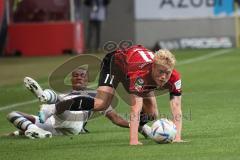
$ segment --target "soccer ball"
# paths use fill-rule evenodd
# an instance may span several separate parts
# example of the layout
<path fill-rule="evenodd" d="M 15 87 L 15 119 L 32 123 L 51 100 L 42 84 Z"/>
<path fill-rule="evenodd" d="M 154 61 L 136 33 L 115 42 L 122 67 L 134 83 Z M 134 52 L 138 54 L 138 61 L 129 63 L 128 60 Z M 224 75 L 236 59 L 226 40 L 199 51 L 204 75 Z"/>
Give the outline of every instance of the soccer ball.
<path fill-rule="evenodd" d="M 154 122 L 151 128 L 152 139 L 156 142 L 159 143 L 171 143 L 175 138 L 177 132 L 175 124 L 172 121 L 165 118 L 163 118 Z"/>

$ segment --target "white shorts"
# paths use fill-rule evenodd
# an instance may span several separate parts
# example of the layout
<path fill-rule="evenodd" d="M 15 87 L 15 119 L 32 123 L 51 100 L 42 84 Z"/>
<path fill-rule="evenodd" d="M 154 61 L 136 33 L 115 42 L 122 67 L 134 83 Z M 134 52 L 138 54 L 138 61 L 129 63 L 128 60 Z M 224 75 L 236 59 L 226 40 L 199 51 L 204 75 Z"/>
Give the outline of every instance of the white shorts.
<path fill-rule="evenodd" d="M 83 127 L 84 123 L 88 121 L 89 119 L 93 114 L 93 112 L 89 111 L 71 111 L 67 110 L 60 114 L 59 115 L 53 114 L 50 117 L 49 113 L 54 113 L 55 111 L 55 105 L 53 104 L 49 105 L 45 104 L 41 106 L 41 110 L 44 110 L 44 112 L 48 118 L 46 119 L 44 123 L 40 123 L 39 118 L 40 117 L 35 116 L 36 120 L 36 123 L 35 123 L 38 127 L 48 131 L 52 133 L 54 135 L 67 135 L 72 134 L 76 135 L 83 132 Z M 114 109 L 110 106 L 104 111 L 100 111 L 100 114 L 106 116 L 107 113 L 112 111 Z"/>
<path fill-rule="evenodd" d="M 47 120 L 43 123 L 40 123 L 39 118 L 36 116 L 35 115 L 36 120 L 37 120 L 35 124 L 40 128 L 41 128 L 50 132 L 54 135 L 69 135 L 73 134 L 76 135 L 82 132 L 83 132 L 83 126 L 84 122 L 86 122 L 88 118 L 87 115 L 89 114 L 85 111 L 66 111 L 60 115 L 53 115 L 46 119 Z"/>

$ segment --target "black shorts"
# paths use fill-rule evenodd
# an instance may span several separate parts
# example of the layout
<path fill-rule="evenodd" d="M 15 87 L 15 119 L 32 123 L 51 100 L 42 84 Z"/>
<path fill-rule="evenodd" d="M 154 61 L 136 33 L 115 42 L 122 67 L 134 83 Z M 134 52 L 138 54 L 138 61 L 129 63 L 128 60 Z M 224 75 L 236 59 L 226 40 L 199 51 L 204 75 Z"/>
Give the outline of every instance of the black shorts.
<path fill-rule="evenodd" d="M 127 76 L 125 75 L 124 75 L 120 69 L 121 68 L 118 68 L 114 61 L 114 56 L 115 52 L 111 52 L 106 55 L 102 61 L 101 65 L 101 69 L 98 84 L 98 86 L 108 86 L 113 88 L 116 89 L 119 83 L 120 82 L 124 82 L 125 80 L 123 79 Z"/>

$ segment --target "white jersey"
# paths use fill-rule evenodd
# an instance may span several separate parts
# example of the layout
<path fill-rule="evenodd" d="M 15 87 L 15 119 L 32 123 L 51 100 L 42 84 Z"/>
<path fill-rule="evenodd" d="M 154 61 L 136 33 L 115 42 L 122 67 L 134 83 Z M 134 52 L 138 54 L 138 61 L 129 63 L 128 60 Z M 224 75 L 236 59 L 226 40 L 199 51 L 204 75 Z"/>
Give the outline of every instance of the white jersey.
<path fill-rule="evenodd" d="M 40 113 L 43 113 L 44 121 L 44 123 L 36 123 L 37 126 L 45 130 L 49 131 L 54 135 L 78 134 L 84 132 L 83 127 L 84 123 L 88 121 L 94 113 L 91 111 L 76 111 L 66 110 L 62 113 L 60 114 L 56 114 L 56 109 L 55 104 L 44 104 L 42 105 L 41 106 Z M 63 100 L 67 100 L 75 98 L 79 96 L 91 96 L 93 99 L 96 95 L 96 91 L 90 90 L 85 90 L 83 91 L 73 91 L 67 94 L 63 94 L 59 95 L 59 99 Z M 106 115 L 107 113 L 112 111 L 114 109 L 110 106 L 104 111 L 100 111 L 101 114 Z"/>

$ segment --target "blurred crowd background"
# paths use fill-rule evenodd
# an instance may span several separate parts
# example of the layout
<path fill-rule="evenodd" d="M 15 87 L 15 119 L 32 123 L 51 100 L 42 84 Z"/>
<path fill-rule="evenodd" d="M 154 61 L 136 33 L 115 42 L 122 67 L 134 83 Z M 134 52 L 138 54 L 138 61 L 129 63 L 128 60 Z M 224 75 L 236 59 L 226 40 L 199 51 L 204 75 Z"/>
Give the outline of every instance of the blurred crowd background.
<path fill-rule="evenodd" d="M 240 13 L 238 8 L 240 3 L 240 0 L 193 0 L 189 1 L 169 0 L 0 0 L 0 25 L 1 29 L 0 36 L 0 47 L 1 55 L 7 56 L 16 55 L 30 56 L 41 55 L 59 55 L 65 53 L 75 53 L 79 54 L 93 52 L 102 52 L 104 44 L 110 40 L 117 44 L 124 40 L 128 40 L 135 44 L 141 44 L 153 49 L 163 48 L 174 49 L 197 48 L 224 48 L 239 47 L 239 17 Z"/>

